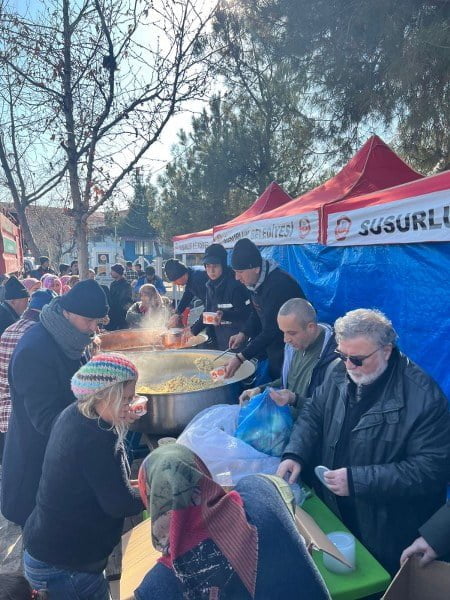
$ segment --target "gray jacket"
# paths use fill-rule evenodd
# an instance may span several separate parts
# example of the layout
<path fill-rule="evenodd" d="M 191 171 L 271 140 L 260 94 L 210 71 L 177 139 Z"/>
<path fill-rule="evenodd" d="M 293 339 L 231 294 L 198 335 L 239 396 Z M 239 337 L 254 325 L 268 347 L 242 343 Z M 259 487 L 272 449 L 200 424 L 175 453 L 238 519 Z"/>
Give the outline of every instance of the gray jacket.
<path fill-rule="evenodd" d="M 350 461 L 358 520 L 360 524 L 361 541 L 391 572 L 396 570 L 401 552 L 417 537 L 419 528 L 445 501 L 446 484 L 450 473 L 450 418 L 446 399 L 437 384 L 412 361 L 394 349 L 398 358 L 381 396 L 362 417 L 350 435 Z M 284 457 L 296 458 L 310 468 L 315 449 L 320 451 L 320 464 L 333 468 L 336 445 L 339 440 L 345 414 L 345 400 L 349 383 L 343 363 L 339 363 L 327 376 L 324 382 L 304 406 L 294 426 Z M 336 496 L 324 486 L 320 486 L 320 492 L 328 506 L 339 516 Z"/>

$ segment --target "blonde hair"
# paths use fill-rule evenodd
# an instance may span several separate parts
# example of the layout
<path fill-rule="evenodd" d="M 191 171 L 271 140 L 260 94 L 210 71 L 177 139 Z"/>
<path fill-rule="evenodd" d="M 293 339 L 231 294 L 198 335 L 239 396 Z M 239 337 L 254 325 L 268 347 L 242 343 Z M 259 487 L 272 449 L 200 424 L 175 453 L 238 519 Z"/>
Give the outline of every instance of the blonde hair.
<path fill-rule="evenodd" d="M 124 421 L 119 418 L 124 392 L 125 385 L 134 380 L 128 380 L 126 381 L 117 383 L 96 393 L 91 394 L 87 394 L 82 397 L 77 399 L 77 405 L 78 409 L 82 415 L 90 419 L 95 419 L 99 420 L 100 418 L 96 410 L 98 403 L 102 401 L 110 408 L 115 420 L 110 429 L 116 431 L 118 438 L 116 445 L 116 451 L 122 445 L 128 430 L 128 426 Z"/>

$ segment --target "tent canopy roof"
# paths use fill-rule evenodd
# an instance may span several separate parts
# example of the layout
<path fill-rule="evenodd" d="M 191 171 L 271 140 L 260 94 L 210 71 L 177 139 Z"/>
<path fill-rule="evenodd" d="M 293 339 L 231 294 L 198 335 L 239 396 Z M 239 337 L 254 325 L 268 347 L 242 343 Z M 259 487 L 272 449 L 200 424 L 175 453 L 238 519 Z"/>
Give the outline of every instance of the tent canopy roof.
<path fill-rule="evenodd" d="M 247 210 L 233 219 L 218 227 L 223 227 L 238 224 L 263 213 L 277 208 L 293 199 L 275 182 L 271 182 L 264 191 L 252 204 Z M 177 242 L 185 241 L 191 238 L 204 237 L 211 236 L 212 243 L 213 228 L 202 231 L 173 236 L 172 241 Z"/>
<path fill-rule="evenodd" d="M 319 186 L 303 194 L 285 205 L 264 214 L 264 219 L 308 213 L 330 203 L 338 202 L 346 198 L 379 190 L 422 178 L 423 176 L 411 168 L 380 138 L 374 134 L 336 175 Z"/>
<path fill-rule="evenodd" d="M 419 179 L 385 189 L 381 189 L 371 193 L 349 197 L 339 203 L 328 205 L 325 209 L 326 214 L 337 213 L 350 210 L 355 210 L 369 206 L 379 205 L 412 197 L 425 196 L 434 192 L 446 190 L 450 188 L 450 171 L 444 171 L 444 172 Z"/>

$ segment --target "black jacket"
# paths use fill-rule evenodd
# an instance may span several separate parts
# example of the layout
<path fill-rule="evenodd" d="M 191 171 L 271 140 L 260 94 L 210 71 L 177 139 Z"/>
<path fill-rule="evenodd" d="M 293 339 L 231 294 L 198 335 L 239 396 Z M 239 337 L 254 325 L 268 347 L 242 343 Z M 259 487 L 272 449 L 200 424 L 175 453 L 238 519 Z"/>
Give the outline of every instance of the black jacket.
<path fill-rule="evenodd" d="M 205 305 L 206 299 L 206 284 L 208 280 L 208 277 L 205 270 L 188 267 L 188 278 L 183 295 L 176 309 L 177 314 L 181 315 L 185 309 L 189 306 L 193 299 L 197 298 L 201 300 L 203 305 Z"/>
<path fill-rule="evenodd" d="M 446 501 L 448 502 L 438 510 L 419 530 L 420 533 L 428 543 L 434 550 L 439 557 L 443 557 L 450 554 L 450 501 Z"/>
<path fill-rule="evenodd" d="M 41 323 L 37 323 L 25 333 L 18 343 L 10 361 L 8 375 L 10 384 L 12 412 L 9 423 L 3 462 L 1 494 L 1 511 L 8 520 L 23 526 L 34 507 L 45 451 L 52 426 L 59 413 L 75 399 L 70 388 L 70 380 L 81 364 L 80 360 L 69 359 Z"/>
<path fill-rule="evenodd" d="M 126 315 L 128 308 L 133 304 L 132 295 L 132 289 L 130 283 L 125 278 L 121 278 L 111 283 L 109 293 L 109 302 L 110 306 L 109 313 L 110 322 L 107 327 L 108 330 L 113 330 L 124 329 L 128 327 L 126 320 Z"/>
<path fill-rule="evenodd" d="M 445 500 L 446 486 L 450 472 L 450 418 L 446 399 L 436 383 L 414 363 L 394 349 L 398 357 L 380 397 L 362 416 L 350 435 L 349 455 L 355 507 L 362 542 L 392 574 L 397 571 L 401 552 L 417 537 L 419 528 Z M 295 424 L 283 458 L 293 458 L 310 467 L 317 447 L 321 450 L 320 464 L 332 467 L 345 413 L 345 403 L 349 382 L 344 365 L 340 362 L 327 376 L 324 382 L 304 405 Z M 320 484 L 316 488 L 331 509 L 340 517 L 336 495 Z"/>
<path fill-rule="evenodd" d="M 50 268 L 46 270 L 41 267 L 43 266 L 39 266 L 37 269 L 33 270 L 30 272 L 30 276 L 39 280 L 45 275 L 48 274 L 56 274 L 54 270 Z"/>
<path fill-rule="evenodd" d="M 24 531 L 24 546 L 34 558 L 50 564 L 78 571 L 101 571 L 108 556 L 120 540 L 125 517 L 137 514 L 144 509 L 138 493 L 133 491 L 127 481 L 128 467 L 123 447 L 115 450 L 117 435 L 105 421 L 83 417 L 74 403 L 60 414 L 53 428 L 47 447 L 35 509 L 27 521 Z M 89 566 L 100 562 L 97 568 Z"/>
<path fill-rule="evenodd" d="M 225 323 L 218 326 L 212 326 L 208 327 L 208 332 L 213 339 L 213 344 L 216 349 L 225 351 L 228 347 L 229 338 L 240 331 L 249 317 L 251 310 L 250 295 L 246 287 L 235 279 L 234 271 L 227 266 L 224 272 L 220 279 L 215 281 L 209 279 L 206 285 L 206 297 L 205 310 L 208 312 L 215 312 L 219 310 L 223 312 L 222 322 Z M 195 336 L 204 328 L 203 321 L 203 315 L 192 325 L 191 330 Z"/>
<path fill-rule="evenodd" d="M 263 261 L 262 269 L 267 269 L 267 274 L 262 284 L 254 291 L 250 291 L 252 304 L 254 309 L 241 331 L 251 340 L 245 347 L 241 354 L 247 359 L 255 357 L 263 357 L 267 355 L 270 373 L 273 378 L 280 376 L 283 361 L 284 343 L 283 332 L 278 328 L 277 319 L 278 311 L 285 302 L 292 298 L 305 298 L 305 294 L 298 283 L 291 275 L 277 267 L 271 270 L 272 266 L 269 261 Z"/>
<path fill-rule="evenodd" d="M 0 337 L 5 330 L 5 329 L 17 321 L 20 317 L 12 307 L 6 301 L 0 302 Z"/>

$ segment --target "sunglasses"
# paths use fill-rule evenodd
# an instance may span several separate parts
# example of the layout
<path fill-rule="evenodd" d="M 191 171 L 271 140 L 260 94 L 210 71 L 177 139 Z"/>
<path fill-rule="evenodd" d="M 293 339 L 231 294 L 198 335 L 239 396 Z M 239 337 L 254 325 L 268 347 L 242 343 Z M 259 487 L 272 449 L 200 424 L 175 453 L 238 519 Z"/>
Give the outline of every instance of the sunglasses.
<path fill-rule="evenodd" d="M 363 365 L 363 362 L 377 352 L 377 351 L 382 349 L 383 348 L 378 348 L 371 353 L 365 356 L 359 356 L 347 355 L 336 349 L 334 352 L 338 355 L 339 358 L 346 362 L 347 362 L 348 359 L 354 366 L 359 367 Z"/>

